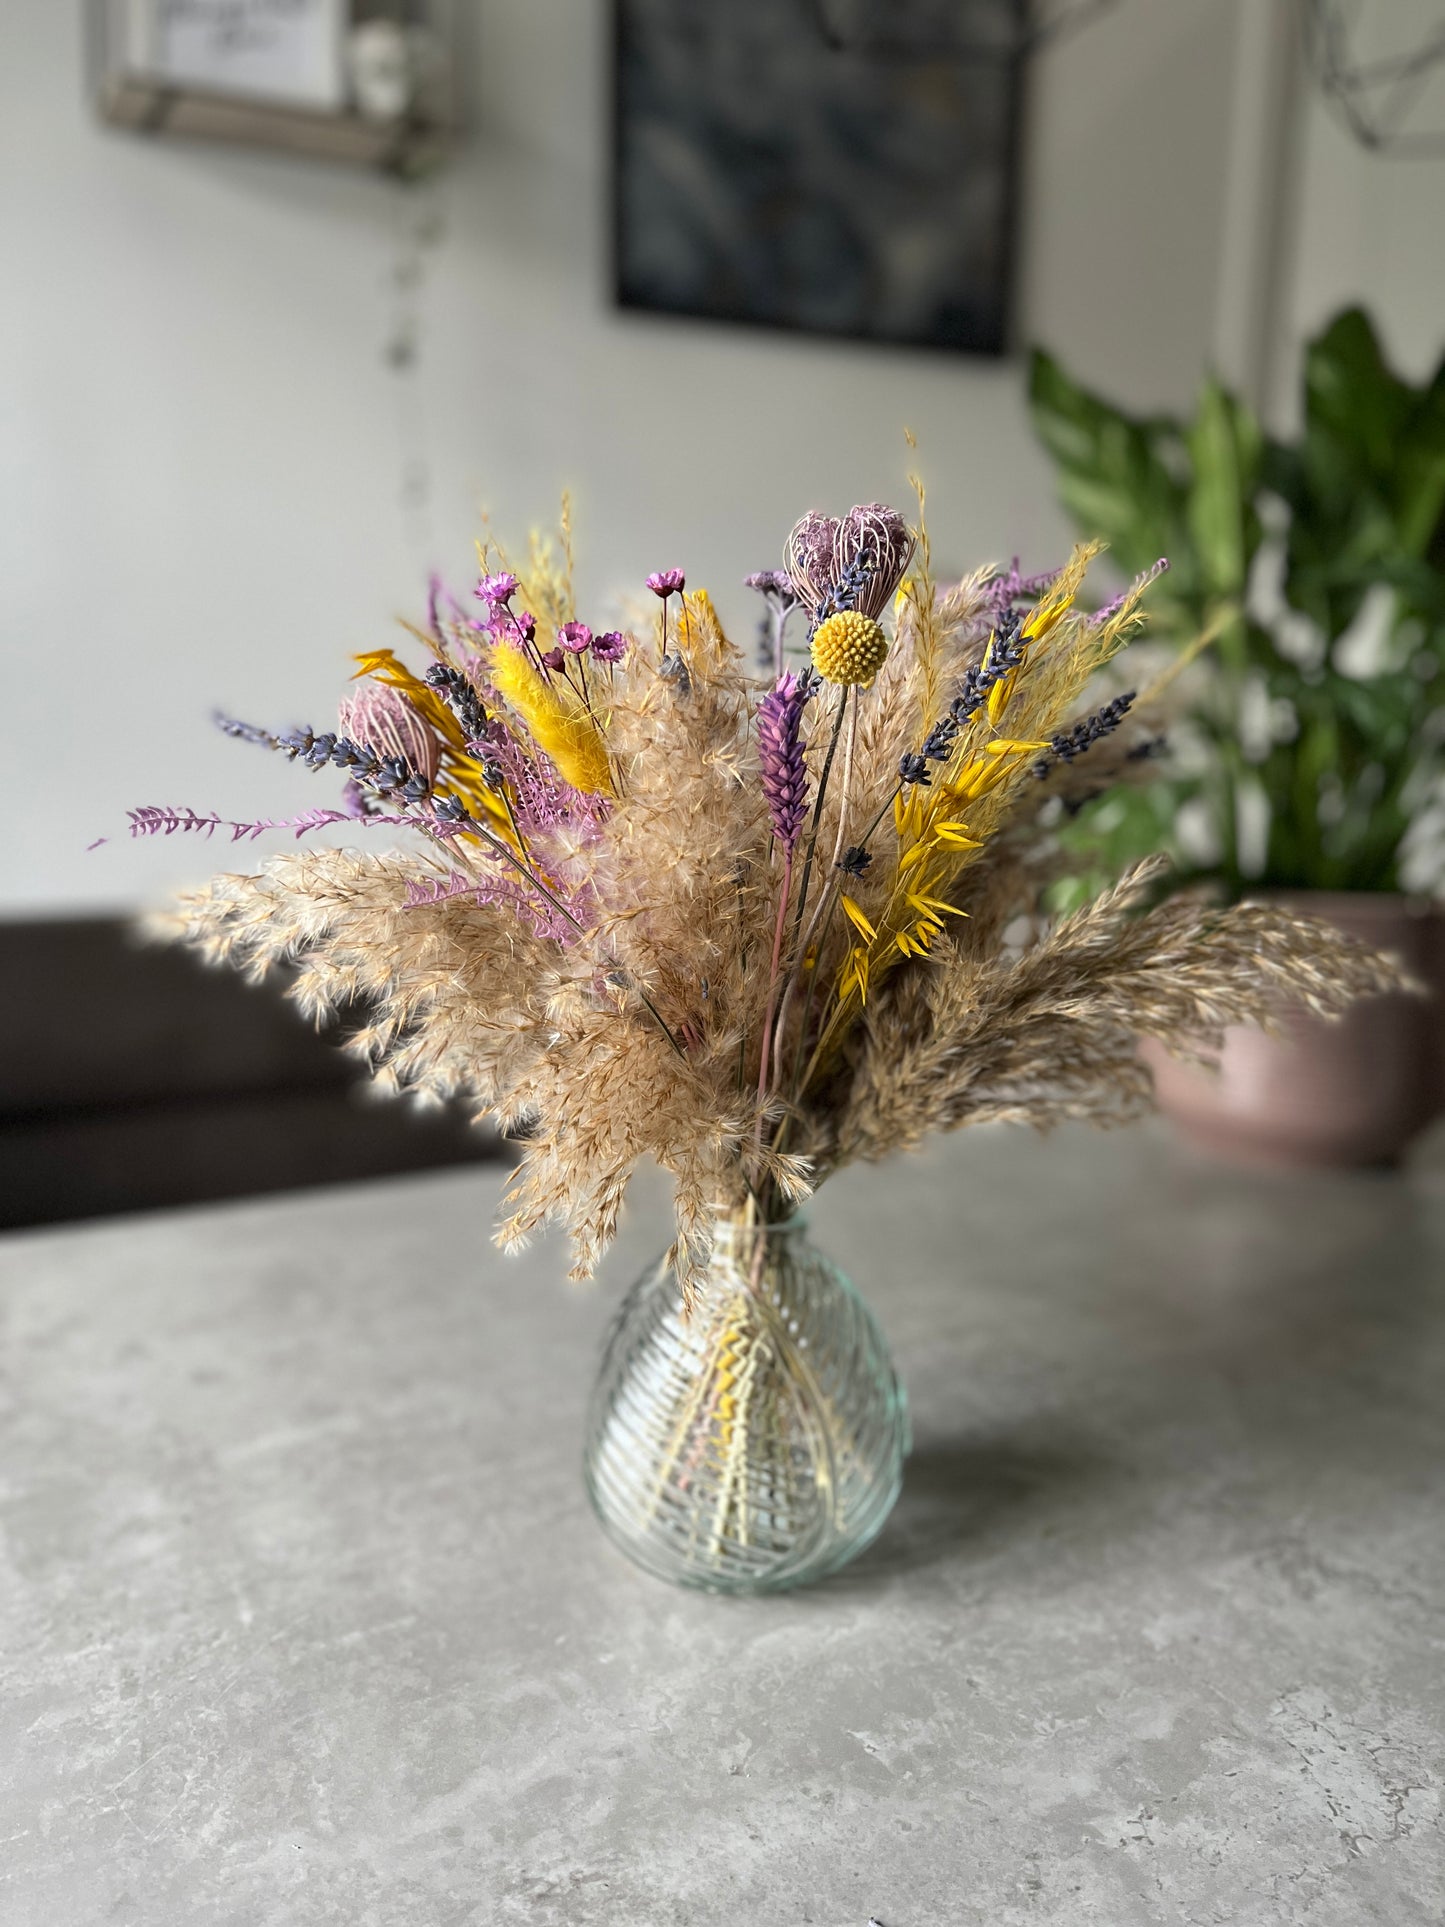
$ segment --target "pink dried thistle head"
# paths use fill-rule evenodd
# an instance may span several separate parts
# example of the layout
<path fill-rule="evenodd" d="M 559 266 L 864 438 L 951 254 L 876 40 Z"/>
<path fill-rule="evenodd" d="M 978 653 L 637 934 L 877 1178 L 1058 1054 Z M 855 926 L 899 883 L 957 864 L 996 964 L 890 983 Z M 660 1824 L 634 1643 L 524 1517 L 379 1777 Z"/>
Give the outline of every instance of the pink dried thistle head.
<path fill-rule="evenodd" d="M 339 713 L 340 731 L 355 743 L 369 747 L 386 757 L 403 757 L 411 770 L 433 783 L 438 771 L 442 745 L 433 729 L 401 691 L 379 683 L 371 683 L 341 702 Z"/>
<path fill-rule="evenodd" d="M 886 610 L 914 553 L 915 538 L 900 513 L 882 504 L 855 505 L 837 527 L 833 550 L 833 581 L 838 581 L 860 564 L 866 564 L 867 575 L 854 600 L 854 607 L 875 621 Z"/>
<path fill-rule="evenodd" d="M 813 511 L 804 516 L 792 529 L 785 545 L 784 557 L 785 569 L 799 600 L 811 616 L 815 612 L 834 581 L 834 554 L 839 528 L 838 519 Z"/>
<path fill-rule="evenodd" d="M 851 607 L 876 620 L 887 607 L 912 557 L 915 540 L 901 514 L 882 504 L 855 505 L 841 520 L 812 511 L 795 525 L 785 547 L 785 567 L 793 587 L 811 619 L 838 607 Z M 851 584 L 845 595 L 838 592 L 844 584 Z"/>

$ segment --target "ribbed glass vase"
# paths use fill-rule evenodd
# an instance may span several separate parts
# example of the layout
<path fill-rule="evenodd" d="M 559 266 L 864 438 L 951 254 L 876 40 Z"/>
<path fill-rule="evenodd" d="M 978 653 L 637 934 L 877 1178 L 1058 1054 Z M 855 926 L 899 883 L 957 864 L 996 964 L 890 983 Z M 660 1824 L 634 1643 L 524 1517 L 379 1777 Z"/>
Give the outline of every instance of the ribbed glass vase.
<path fill-rule="evenodd" d="M 898 1494 L 909 1440 L 905 1401 L 878 1323 L 844 1273 L 810 1243 L 802 1219 L 766 1228 L 720 1216 L 708 1264 L 685 1313 L 678 1277 L 664 1261 L 651 1268 L 628 1293 L 609 1338 L 591 1403 L 585 1466 L 588 1494 L 604 1527 L 624 1552 L 649 1572 L 679 1584 L 728 1594 L 778 1591 L 811 1582 L 841 1567 L 877 1536 Z"/>

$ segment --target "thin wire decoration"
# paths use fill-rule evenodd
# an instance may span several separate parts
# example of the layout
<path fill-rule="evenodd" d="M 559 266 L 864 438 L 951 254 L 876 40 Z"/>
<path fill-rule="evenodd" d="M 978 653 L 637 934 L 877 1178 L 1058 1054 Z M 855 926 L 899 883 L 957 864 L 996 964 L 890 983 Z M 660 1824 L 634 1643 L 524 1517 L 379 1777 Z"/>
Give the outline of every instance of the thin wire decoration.
<path fill-rule="evenodd" d="M 1334 116 L 1361 145 L 1372 152 L 1397 158 L 1438 158 L 1445 154 L 1445 9 L 1416 43 L 1370 58 L 1363 57 L 1359 44 L 1367 24 L 1378 30 L 1380 18 L 1394 11 L 1389 0 L 1301 0 L 1305 57 L 1312 76 Z M 1424 125 L 1433 106 L 1436 126 Z"/>

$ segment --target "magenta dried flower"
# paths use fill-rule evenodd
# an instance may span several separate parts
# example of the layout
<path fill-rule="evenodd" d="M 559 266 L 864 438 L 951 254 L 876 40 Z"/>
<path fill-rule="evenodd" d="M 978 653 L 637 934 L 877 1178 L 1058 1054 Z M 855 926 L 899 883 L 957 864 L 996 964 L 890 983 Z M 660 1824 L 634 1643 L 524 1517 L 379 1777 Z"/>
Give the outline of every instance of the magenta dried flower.
<path fill-rule="evenodd" d="M 475 591 L 477 597 L 492 606 L 506 604 L 517 591 L 519 584 L 518 578 L 508 570 L 482 576 Z"/>
<path fill-rule="evenodd" d="M 811 680 L 786 670 L 759 705 L 757 719 L 760 778 L 775 838 L 789 856 L 797 844 L 806 811 L 807 780 L 801 732 L 802 711 L 811 693 Z"/>
<path fill-rule="evenodd" d="M 509 626 L 506 632 L 510 639 L 524 644 L 532 641 L 536 633 L 536 617 L 529 611 L 523 610 L 509 617 Z"/>
<path fill-rule="evenodd" d="M 625 656 L 630 646 L 630 638 L 622 632 L 610 631 L 593 637 L 591 641 L 591 652 L 595 659 L 609 665 L 620 662 Z"/>
<path fill-rule="evenodd" d="M 540 659 L 544 668 L 555 673 L 560 673 L 565 669 L 567 658 L 565 650 L 559 646 L 543 654 Z"/>
<path fill-rule="evenodd" d="M 646 578 L 646 585 L 654 594 L 664 599 L 675 593 L 681 592 L 685 586 L 685 575 L 683 570 L 674 568 L 655 572 Z"/>
<path fill-rule="evenodd" d="M 563 624 L 558 631 L 558 641 L 563 650 L 573 654 L 584 653 L 592 643 L 593 637 L 589 626 L 583 622 L 574 620 Z"/>

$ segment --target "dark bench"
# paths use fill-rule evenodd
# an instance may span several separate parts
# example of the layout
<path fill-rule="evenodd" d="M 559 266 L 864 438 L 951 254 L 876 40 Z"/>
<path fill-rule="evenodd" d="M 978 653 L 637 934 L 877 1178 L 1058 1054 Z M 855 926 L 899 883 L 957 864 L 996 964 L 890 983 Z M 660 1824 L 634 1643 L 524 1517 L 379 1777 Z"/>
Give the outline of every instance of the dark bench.
<path fill-rule="evenodd" d="M 185 953 L 142 944 L 118 919 L 0 922 L 0 1225 L 11 1227 L 356 1179 L 497 1156 L 496 1137 L 472 1128 L 458 1111 L 420 1111 L 408 1103 L 377 1100 L 361 1067 L 337 1048 L 337 1033 L 314 1031 L 274 985 L 252 987 L 231 973 L 204 968 Z"/>

